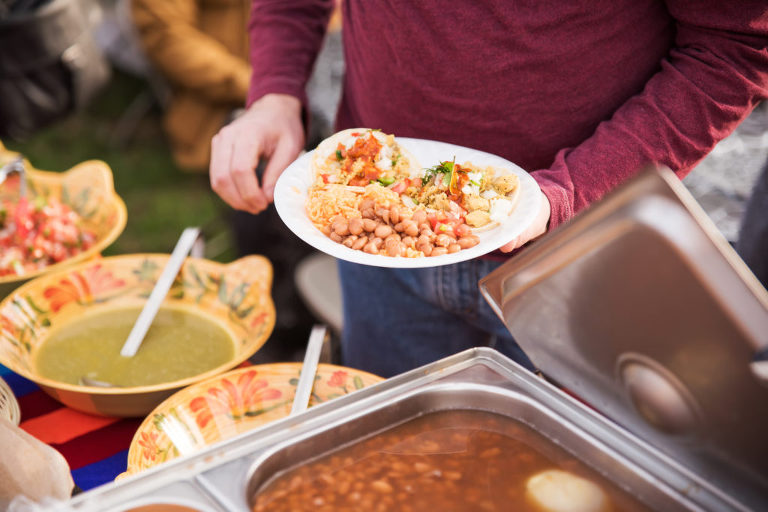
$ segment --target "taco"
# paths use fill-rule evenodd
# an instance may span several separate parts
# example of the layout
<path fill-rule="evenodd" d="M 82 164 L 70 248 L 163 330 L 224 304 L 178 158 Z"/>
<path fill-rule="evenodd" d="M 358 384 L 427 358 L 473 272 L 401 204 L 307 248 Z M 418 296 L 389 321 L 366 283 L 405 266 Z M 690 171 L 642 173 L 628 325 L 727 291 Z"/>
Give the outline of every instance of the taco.
<path fill-rule="evenodd" d="M 389 186 L 400 180 L 411 178 L 419 172 L 419 165 L 415 158 L 399 144 L 393 135 L 388 135 L 379 130 L 360 128 L 353 128 L 336 133 L 319 144 L 314 153 L 311 163 L 312 170 L 318 184 L 332 184 L 362 186 L 377 182 L 384 186 Z"/>
<path fill-rule="evenodd" d="M 519 179 L 516 175 L 491 166 L 482 168 L 474 165 L 470 162 L 459 164 L 454 161 L 444 161 L 422 171 L 422 187 L 408 190 L 408 197 L 412 202 L 433 210 L 448 212 L 464 220 L 476 233 L 494 228 L 514 210 L 520 195 Z"/>

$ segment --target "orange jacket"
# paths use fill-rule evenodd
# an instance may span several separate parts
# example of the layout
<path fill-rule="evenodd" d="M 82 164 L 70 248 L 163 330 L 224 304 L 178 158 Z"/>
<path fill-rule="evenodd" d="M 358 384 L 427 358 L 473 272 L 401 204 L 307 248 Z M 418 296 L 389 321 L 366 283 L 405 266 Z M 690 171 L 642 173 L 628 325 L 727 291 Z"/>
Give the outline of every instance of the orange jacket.
<path fill-rule="evenodd" d="M 173 156 L 180 167 L 190 170 L 208 171 L 211 139 L 224 124 L 232 110 L 244 107 L 251 75 L 248 53 L 247 25 L 250 7 L 250 0 L 132 0 L 132 15 L 144 49 L 151 62 L 170 84 L 172 89 L 171 99 L 164 118 L 164 127 L 170 140 Z"/>

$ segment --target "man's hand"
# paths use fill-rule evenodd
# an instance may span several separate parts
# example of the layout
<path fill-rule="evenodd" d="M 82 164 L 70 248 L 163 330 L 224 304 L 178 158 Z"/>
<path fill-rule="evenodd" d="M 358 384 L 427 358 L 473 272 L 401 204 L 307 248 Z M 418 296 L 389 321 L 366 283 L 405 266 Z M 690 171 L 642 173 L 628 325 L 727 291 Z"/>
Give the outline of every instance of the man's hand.
<path fill-rule="evenodd" d="M 212 155 L 210 165 L 210 180 L 213 190 L 226 202 L 234 208 L 256 214 L 264 210 L 273 199 L 274 186 L 280 174 L 299 154 L 306 142 L 301 119 L 301 105 L 298 99 L 290 95 L 269 94 L 256 101 L 242 116 L 220 130 L 212 140 Z M 255 170 L 261 157 L 269 158 L 263 177 L 263 182 L 260 186 Z"/>
<path fill-rule="evenodd" d="M 499 249 L 503 252 L 509 252 L 522 246 L 528 242 L 546 233 L 551 211 L 550 203 L 544 193 L 540 192 L 541 205 L 538 213 L 534 221 L 530 226 L 513 240 Z"/>

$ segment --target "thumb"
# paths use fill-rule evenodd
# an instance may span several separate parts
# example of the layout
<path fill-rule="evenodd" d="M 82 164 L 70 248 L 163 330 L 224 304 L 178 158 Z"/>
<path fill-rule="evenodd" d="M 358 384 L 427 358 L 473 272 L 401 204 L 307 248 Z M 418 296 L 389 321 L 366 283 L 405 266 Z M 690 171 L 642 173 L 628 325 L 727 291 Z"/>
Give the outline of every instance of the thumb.
<path fill-rule="evenodd" d="M 284 137 L 280 139 L 265 168 L 262 184 L 262 188 L 269 201 L 273 201 L 274 197 L 274 188 L 277 180 L 280 175 L 298 156 L 301 150 L 300 144 L 288 137 Z"/>

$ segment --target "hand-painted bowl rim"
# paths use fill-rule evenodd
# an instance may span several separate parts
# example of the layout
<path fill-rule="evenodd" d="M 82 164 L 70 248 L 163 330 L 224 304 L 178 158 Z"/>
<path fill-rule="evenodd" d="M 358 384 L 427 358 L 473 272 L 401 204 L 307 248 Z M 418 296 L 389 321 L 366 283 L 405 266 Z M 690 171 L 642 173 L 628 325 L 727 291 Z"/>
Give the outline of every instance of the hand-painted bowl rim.
<path fill-rule="evenodd" d="M 284 368 L 293 368 L 300 372 L 303 362 L 277 362 L 273 363 L 266 363 L 236 368 L 193 384 L 177 391 L 157 405 L 145 418 L 137 429 L 130 443 L 128 457 L 128 466 L 125 472 L 118 475 L 117 479 L 137 474 L 157 466 L 158 463 L 148 468 L 130 467 L 131 457 L 138 448 L 141 434 L 147 432 L 147 426 L 152 423 L 154 416 L 162 412 L 173 402 L 177 400 L 179 395 L 192 393 L 193 388 L 200 392 L 195 396 L 204 396 L 206 387 L 210 386 L 226 378 L 230 379 L 248 371 L 267 371 L 271 369 L 280 370 Z M 366 371 L 350 367 L 327 363 L 320 363 L 317 370 L 324 369 L 336 371 L 354 372 L 355 375 L 364 376 L 375 382 L 371 385 L 385 381 L 385 378 Z M 223 438 L 215 442 L 222 442 L 229 438 Z M 267 425 L 270 421 L 254 428 Z M 215 443 L 205 445 L 210 446 Z M 194 398 L 189 396 L 190 400 Z"/>
<path fill-rule="evenodd" d="M 128 395 L 166 391 L 180 388 L 218 376 L 242 363 L 250 357 L 264 345 L 273 331 L 276 318 L 274 303 L 270 298 L 269 305 L 272 314 L 268 318 L 269 323 L 256 350 L 243 352 L 224 364 L 203 373 L 183 379 L 164 383 L 145 386 L 121 387 L 108 388 L 104 387 L 75 385 L 52 380 L 0 359 L 0 364 L 4 365 L 16 373 L 32 381 L 41 386 L 93 395 Z M 170 254 L 162 253 L 136 253 L 132 254 L 105 257 L 98 260 L 102 263 L 118 262 L 124 260 L 155 258 L 169 259 Z M 268 259 L 259 255 L 249 255 L 227 263 L 222 263 L 202 258 L 193 258 L 189 257 L 184 261 L 203 261 L 216 267 L 225 268 L 247 259 L 261 259 L 268 265 L 270 281 L 272 280 L 272 267 Z M 22 285 L 0 301 L 0 311 L 5 308 L 5 303 L 18 295 L 22 295 L 29 289 L 36 288 L 40 284 L 37 278 Z M 46 279 L 53 279 L 85 268 L 95 262 L 87 261 L 79 264 L 67 267 L 56 272 L 48 273 L 40 277 Z"/>

